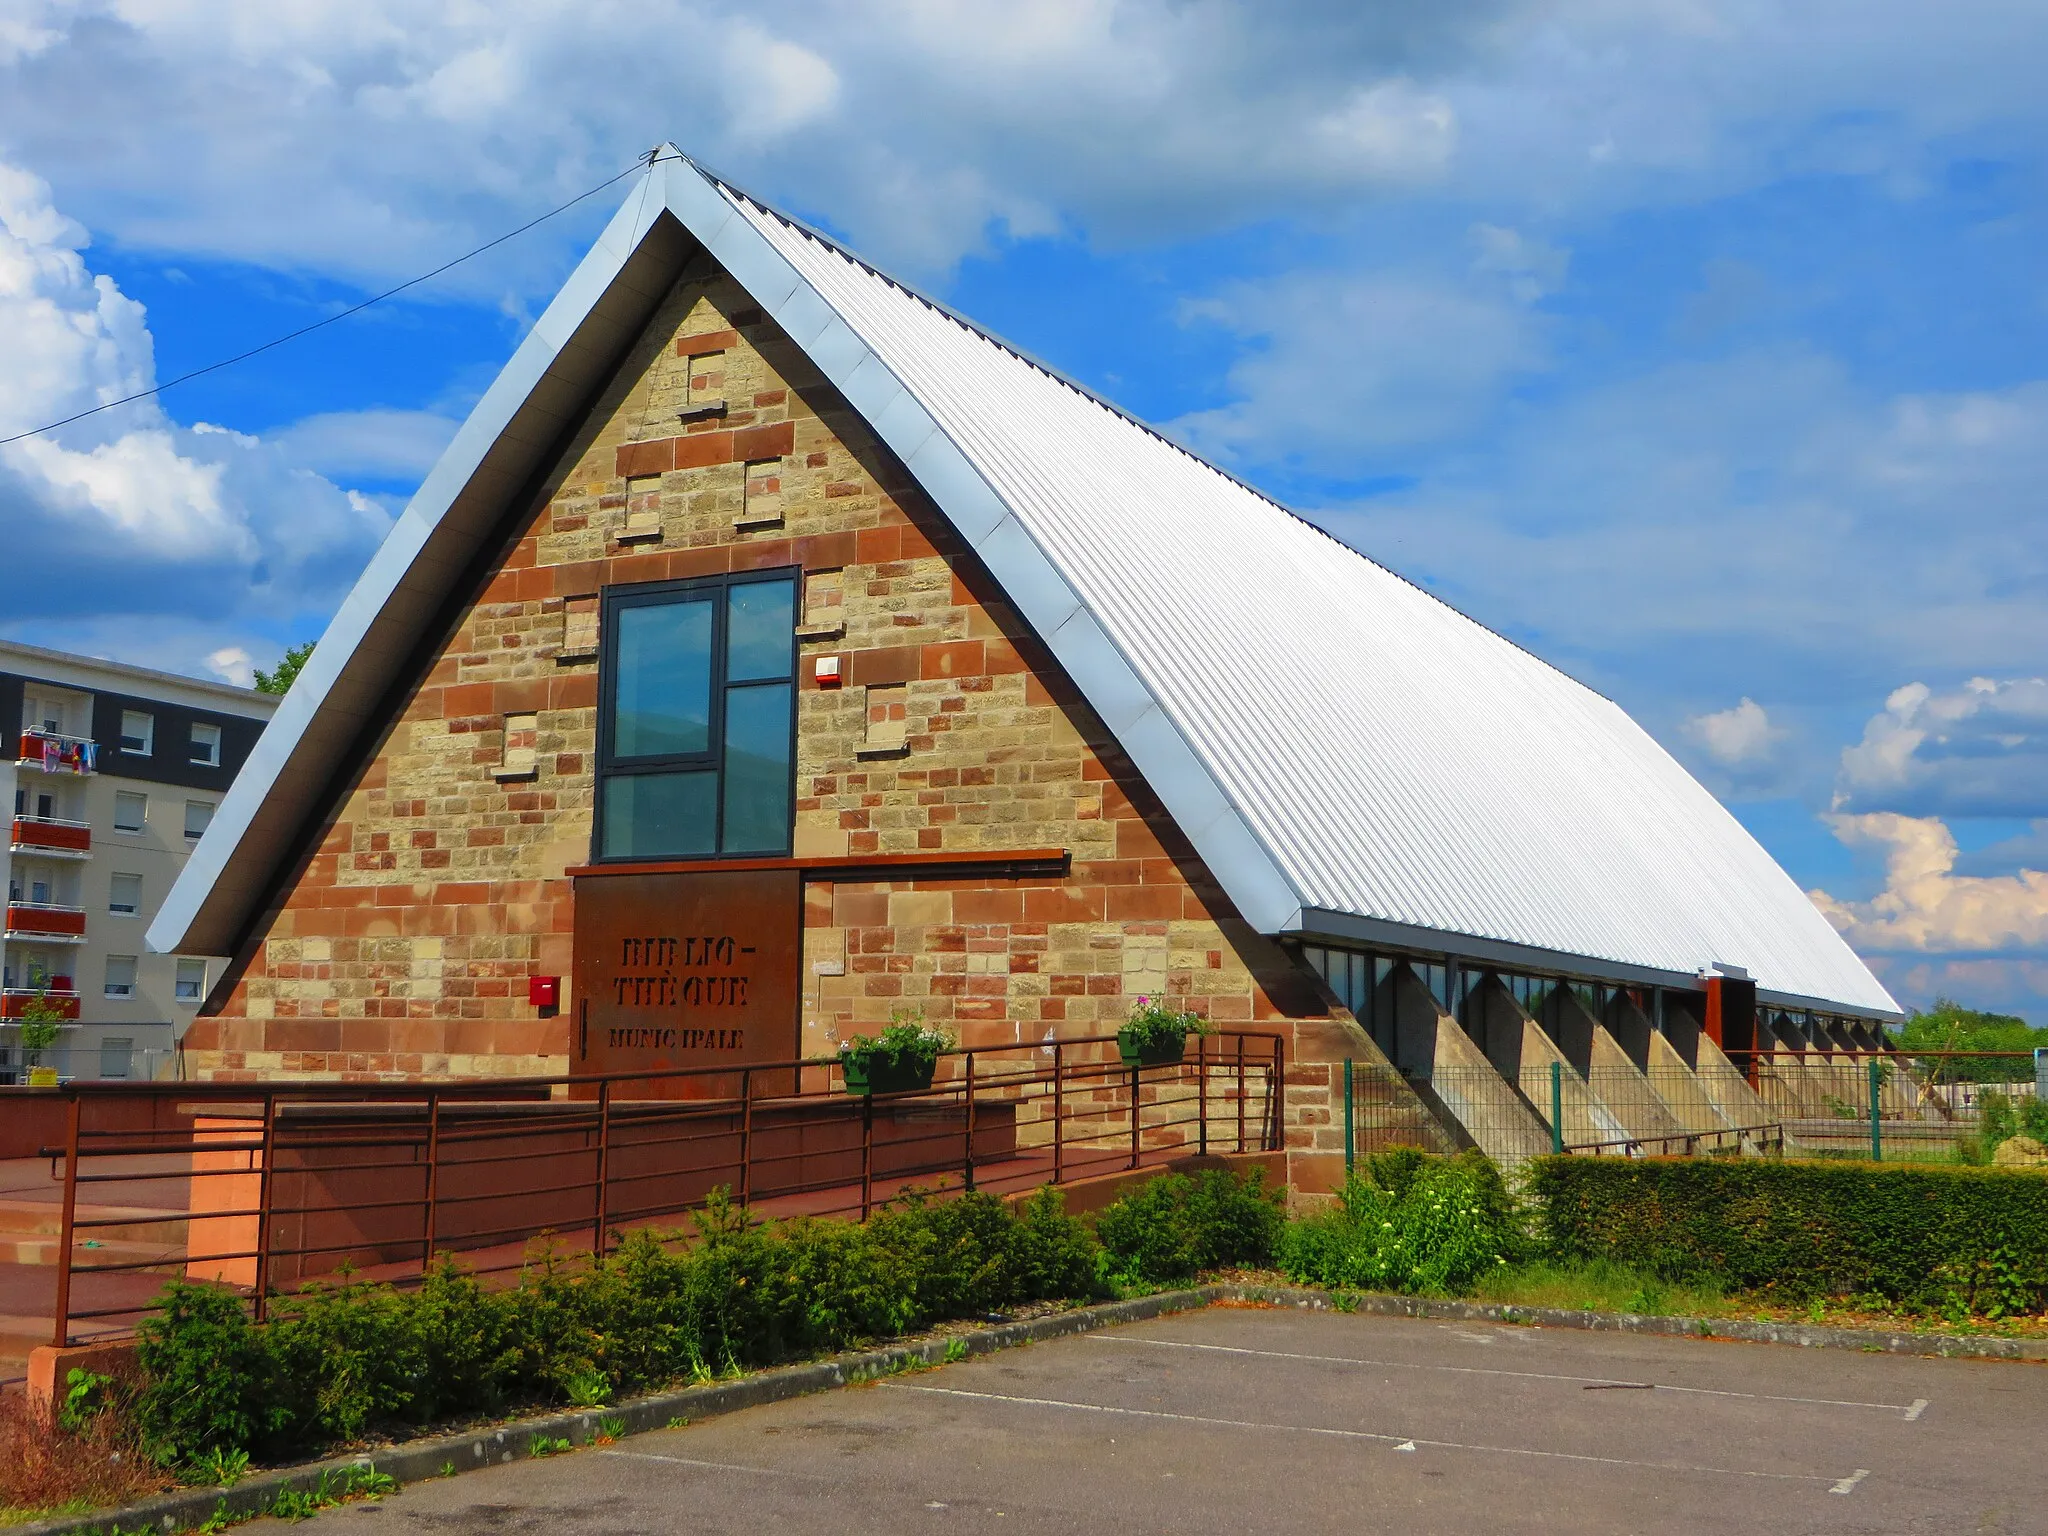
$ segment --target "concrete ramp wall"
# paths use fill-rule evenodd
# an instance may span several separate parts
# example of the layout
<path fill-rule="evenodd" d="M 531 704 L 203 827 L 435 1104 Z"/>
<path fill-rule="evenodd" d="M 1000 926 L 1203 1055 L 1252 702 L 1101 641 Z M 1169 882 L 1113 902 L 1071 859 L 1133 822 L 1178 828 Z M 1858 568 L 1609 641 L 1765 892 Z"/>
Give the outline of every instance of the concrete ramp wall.
<path fill-rule="evenodd" d="M 1720 1134 L 1732 1129 L 1731 1122 L 1723 1116 L 1693 1069 L 1687 1065 L 1675 1047 L 1664 1035 L 1653 1033 L 1649 1042 L 1650 1065 L 1653 1085 L 1672 1116 L 1689 1132 L 1700 1135 Z"/>
<path fill-rule="evenodd" d="M 1566 1146 L 1611 1145 L 1618 1153 L 1632 1136 L 1621 1120 L 1600 1100 L 1566 1051 L 1559 1046 L 1496 979 L 1490 979 L 1474 994 L 1468 1009 L 1488 1060 L 1505 1079 L 1514 1084 L 1545 1127 L 1551 1129 L 1553 1091 L 1552 1064 L 1559 1066 L 1556 1083 L 1559 1132 Z M 1577 1016 L 1583 1025 L 1570 1035 L 1590 1059 L 1593 1032 L 1599 1028 L 1581 1008 Z"/>
<path fill-rule="evenodd" d="M 1697 1040 L 1698 1056 L 1694 1077 L 1716 1110 L 1733 1128 L 1745 1131 L 1777 1124 L 1781 1118 L 1771 1110 L 1716 1044 L 1702 1033 Z"/>
<path fill-rule="evenodd" d="M 1457 1132 L 1465 1144 L 1474 1146 L 1505 1167 L 1549 1152 L 1551 1140 L 1547 1127 L 1452 1017 L 1443 1011 L 1427 988 L 1403 967 L 1387 980 L 1395 1012 L 1395 1062 L 1417 1091 Z"/>

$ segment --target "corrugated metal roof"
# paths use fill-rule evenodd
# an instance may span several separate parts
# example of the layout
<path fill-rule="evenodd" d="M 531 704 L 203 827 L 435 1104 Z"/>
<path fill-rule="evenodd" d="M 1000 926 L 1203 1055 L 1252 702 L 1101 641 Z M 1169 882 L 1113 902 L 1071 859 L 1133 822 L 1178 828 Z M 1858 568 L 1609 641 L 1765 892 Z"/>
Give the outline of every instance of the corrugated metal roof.
<path fill-rule="evenodd" d="M 1247 919 L 1262 930 L 1345 936 L 1643 981 L 1679 980 L 1714 962 L 1745 967 L 1766 997 L 1890 1014 L 1897 1006 L 1767 853 L 1620 709 L 1145 427 L 673 154 L 658 159 L 476 407 L 340 610 L 149 931 L 156 949 L 225 954 L 238 949 L 348 762 L 378 731 L 377 702 L 406 672 L 468 563 L 489 545 L 695 248 L 707 249 L 775 319 L 905 463 L 1073 678 Z"/>
<path fill-rule="evenodd" d="M 879 357 L 974 465 L 1091 612 L 1285 874 L 1304 908 L 1666 972 L 1691 972 L 1718 962 L 1745 968 L 1767 992 L 1889 1012 L 1897 1005 L 1767 851 L 1621 708 L 1218 470 L 808 231 L 728 189 L 733 204 Z"/>

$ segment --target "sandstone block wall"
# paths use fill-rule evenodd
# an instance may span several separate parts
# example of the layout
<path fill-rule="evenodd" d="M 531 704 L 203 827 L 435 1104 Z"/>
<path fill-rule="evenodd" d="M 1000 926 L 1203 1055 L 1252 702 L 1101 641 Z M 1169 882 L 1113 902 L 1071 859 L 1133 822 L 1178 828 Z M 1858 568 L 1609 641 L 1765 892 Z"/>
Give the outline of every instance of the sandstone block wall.
<path fill-rule="evenodd" d="M 703 258 L 674 288 L 549 479 L 498 568 L 426 662 L 417 688 L 332 813 L 318 847 L 269 912 L 220 1013 L 193 1026 L 187 1062 L 202 1075 L 380 1078 L 554 1072 L 566 1066 L 566 1017 L 539 1019 L 525 999 L 528 974 L 571 975 L 572 868 L 590 858 L 598 693 L 595 597 L 609 585 L 789 566 L 803 572 L 795 852 L 800 857 L 1065 849 L 1072 864 L 1060 879 L 953 878 L 806 885 L 803 1047 L 810 1053 L 912 1006 L 976 1047 L 1111 1032 L 1137 996 L 1163 994 L 1223 1025 L 1279 1028 L 1289 1037 L 1291 1140 L 1326 1153 L 1336 1133 L 1330 1063 L 1371 1048 L 1305 966 L 1242 922 L 1096 718 L 901 467 L 738 286 Z M 811 661 L 841 657 L 844 687 L 817 688 Z"/>

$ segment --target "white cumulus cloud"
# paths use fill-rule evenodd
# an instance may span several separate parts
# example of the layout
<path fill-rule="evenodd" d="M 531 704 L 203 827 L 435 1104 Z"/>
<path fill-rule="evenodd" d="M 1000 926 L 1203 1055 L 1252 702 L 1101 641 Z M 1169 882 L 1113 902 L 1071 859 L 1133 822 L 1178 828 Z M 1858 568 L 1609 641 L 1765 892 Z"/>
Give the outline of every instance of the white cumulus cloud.
<path fill-rule="evenodd" d="M 1868 902 L 1841 901 L 1818 889 L 1809 896 L 1854 948 L 1876 952 L 1932 952 L 1946 954 L 2009 954 L 2048 947 L 2048 872 L 2026 869 L 2002 876 L 1962 876 L 1955 873 L 1959 845 L 1942 820 L 1875 812 L 1857 815 L 1835 814 L 1827 818 L 1836 836 L 1848 846 L 1881 849 L 1886 859 L 1886 886 Z"/>
<path fill-rule="evenodd" d="M 1884 710 L 1866 722 L 1861 741 L 1843 750 L 1834 803 L 1841 810 L 1891 809 L 1913 815 L 2048 816 L 2048 678 L 1975 678 L 1954 689 L 1938 690 L 1917 682 L 1898 688 L 1887 698 Z"/>
<path fill-rule="evenodd" d="M 390 524 L 383 509 L 304 468 L 274 443 L 205 424 L 181 425 L 156 400 L 142 400 L 0 447 L 0 541 L 10 578 L 5 624 L 10 634 L 58 646 L 90 642 L 95 653 L 198 670 L 222 644 L 221 629 L 240 630 L 325 606 L 351 581 Z M 0 161 L 0 436 L 12 436 L 146 389 L 155 383 L 153 349 L 143 308 L 85 265 L 86 231 L 58 210 L 38 177 Z M 174 615 L 185 622 L 186 647 L 167 655 L 158 624 Z M 117 614 L 133 620 L 118 629 L 99 629 L 93 621 Z"/>
<path fill-rule="evenodd" d="M 1734 706 L 1725 710 L 1694 716 L 1686 722 L 1687 731 L 1718 764 L 1730 769 L 1751 767 L 1768 759 L 1785 732 L 1771 723 L 1767 710 L 1746 695 Z"/>

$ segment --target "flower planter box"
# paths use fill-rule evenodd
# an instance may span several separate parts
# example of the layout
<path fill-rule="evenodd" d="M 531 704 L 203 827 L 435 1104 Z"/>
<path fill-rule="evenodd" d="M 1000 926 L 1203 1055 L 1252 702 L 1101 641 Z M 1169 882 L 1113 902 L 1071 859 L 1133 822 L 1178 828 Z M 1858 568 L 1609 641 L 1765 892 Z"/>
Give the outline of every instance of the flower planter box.
<path fill-rule="evenodd" d="M 1170 1036 L 1154 1040 L 1147 1044 L 1139 1044 L 1127 1029 L 1118 1032 L 1118 1046 L 1123 1063 L 1128 1067 L 1138 1067 L 1177 1064 L 1185 1058 L 1186 1035 Z"/>
<path fill-rule="evenodd" d="M 936 1059 L 902 1061 L 893 1056 L 850 1051 L 842 1054 L 846 1093 L 860 1096 L 925 1090 L 931 1086 L 936 1067 Z"/>

